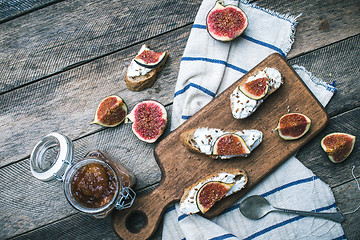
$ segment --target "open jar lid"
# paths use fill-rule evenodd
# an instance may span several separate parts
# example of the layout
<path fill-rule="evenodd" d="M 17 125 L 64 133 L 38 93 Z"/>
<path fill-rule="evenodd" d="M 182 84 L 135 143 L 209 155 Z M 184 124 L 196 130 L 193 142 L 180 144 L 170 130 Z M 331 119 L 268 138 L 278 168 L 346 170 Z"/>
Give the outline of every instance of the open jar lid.
<path fill-rule="evenodd" d="M 73 159 L 73 145 L 70 139 L 67 137 L 58 133 L 50 133 L 44 137 L 37 143 L 32 152 L 30 158 L 30 166 L 33 176 L 40 180 L 45 181 L 49 181 L 55 179 L 63 181 L 64 176 L 71 166 Z"/>

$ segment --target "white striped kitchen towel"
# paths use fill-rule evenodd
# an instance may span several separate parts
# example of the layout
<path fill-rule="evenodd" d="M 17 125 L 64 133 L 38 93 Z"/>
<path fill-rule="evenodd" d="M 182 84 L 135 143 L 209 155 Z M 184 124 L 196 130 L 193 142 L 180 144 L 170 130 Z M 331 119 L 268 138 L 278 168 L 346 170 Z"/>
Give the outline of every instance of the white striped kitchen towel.
<path fill-rule="evenodd" d="M 229 208 L 221 215 L 211 220 L 206 219 L 199 215 L 186 216 L 178 210 L 178 204 L 168 209 L 164 217 L 163 234 L 163 239 L 201 240 L 210 239 L 216 240 L 231 239 L 346 239 L 341 224 L 317 218 L 305 217 L 276 213 L 272 213 L 259 220 L 250 220 L 243 216 L 238 209 L 239 204 L 245 197 L 256 194 L 264 196 L 275 206 L 292 209 L 322 212 L 326 211 L 331 212 L 336 211 L 335 199 L 330 188 L 294 157 L 292 157 L 266 178 L 233 206 Z M 213 39 L 208 35 L 205 24 L 205 16 L 214 4 L 215 0 L 204 0 L 200 7 L 193 26 L 182 58 L 175 92 L 172 119 L 172 129 L 174 129 L 189 118 L 221 92 L 271 53 L 277 52 L 284 56 L 288 53 L 293 42 L 296 22 L 296 18 L 288 15 L 283 15 L 267 10 L 246 2 L 230 1 L 224 2 L 240 6 L 245 12 L 249 19 L 249 26 L 242 36 L 229 43 L 222 43 Z M 328 103 L 336 90 L 335 87 L 313 76 L 301 66 L 292 66 L 314 94 L 324 106 Z"/>

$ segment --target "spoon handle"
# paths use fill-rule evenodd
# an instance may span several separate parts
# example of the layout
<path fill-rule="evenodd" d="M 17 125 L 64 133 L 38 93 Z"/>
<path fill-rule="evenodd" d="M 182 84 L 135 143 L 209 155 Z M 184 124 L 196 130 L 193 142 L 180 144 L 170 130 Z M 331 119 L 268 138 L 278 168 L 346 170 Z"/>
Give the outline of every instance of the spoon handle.
<path fill-rule="evenodd" d="M 275 211 L 289 213 L 291 213 L 303 216 L 309 216 L 322 218 L 330 220 L 336 222 L 340 223 L 341 222 L 344 220 L 344 217 L 342 213 L 338 211 L 337 212 L 327 213 L 311 212 L 295 210 L 283 209 L 279 208 L 275 208 L 274 212 Z"/>

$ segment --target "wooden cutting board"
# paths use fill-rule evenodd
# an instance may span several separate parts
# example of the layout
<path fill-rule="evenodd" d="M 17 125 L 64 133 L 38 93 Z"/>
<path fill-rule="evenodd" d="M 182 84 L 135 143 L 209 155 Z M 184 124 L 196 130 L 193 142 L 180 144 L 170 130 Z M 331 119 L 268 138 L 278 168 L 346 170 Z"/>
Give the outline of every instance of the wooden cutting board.
<path fill-rule="evenodd" d="M 158 187 L 147 195 L 137 196 L 133 205 L 130 209 L 115 212 L 112 219 L 113 229 L 122 239 L 146 239 L 154 232 L 167 206 L 171 203 L 178 201 L 181 197 L 185 188 L 191 185 L 203 177 L 221 169 L 231 167 L 243 168 L 248 174 L 249 180 L 247 187 L 243 190 L 218 202 L 205 216 L 209 218 L 216 216 L 236 201 L 294 154 L 302 146 L 321 131 L 327 125 L 328 117 L 323 107 L 305 85 L 297 74 L 280 54 L 272 54 L 232 85 L 159 143 L 155 149 L 155 156 L 162 172 L 162 178 Z M 236 158 L 228 160 L 215 160 L 200 154 L 190 152 L 179 142 L 179 135 L 185 130 L 198 127 L 205 127 L 240 130 L 247 129 L 257 129 L 263 131 L 263 142 L 246 158 Z M 229 96 L 239 83 L 248 76 L 266 67 L 275 67 L 280 71 L 284 79 L 284 83 L 276 92 L 269 96 L 257 110 L 249 118 L 237 120 L 232 117 Z M 277 125 L 279 118 L 289 112 L 297 112 L 305 114 L 313 121 L 308 133 L 298 140 L 286 141 L 280 138 L 277 132 L 272 131 Z M 141 227 L 131 227 L 131 222 L 143 219 Z"/>

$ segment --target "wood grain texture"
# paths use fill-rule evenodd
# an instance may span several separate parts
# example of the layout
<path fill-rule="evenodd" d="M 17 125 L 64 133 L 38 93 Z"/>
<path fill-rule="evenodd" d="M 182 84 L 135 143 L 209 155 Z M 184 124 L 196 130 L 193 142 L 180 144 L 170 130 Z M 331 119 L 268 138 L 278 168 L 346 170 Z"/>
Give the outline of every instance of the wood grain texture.
<path fill-rule="evenodd" d="M 360 191 L 355 180 L 353 180 L 340 186 L 336 187 L 332 189 L 334 194 L 337 205 L 342 212 L 345 213 L 351 212 L 359 206 L 360 202 Z M 360 235 L 360 230 L 358 226 L 360 219 L 359 209 L 357 212 L 350 214 L 345 214 L 345 219 L 343 223 L 342 221 L 342 226 L 346 236 L 348 240 L 358 240 Z M 359 164 L 355 166 L 359 169 Z M 357 180 L 360 181 L 360 179 L 358 176 Z"/>
<path fill-rule="evenodd" d="M 39 10 L 12 21 L 0 25 L 0 46 L 3 50 L 0 54 L 0 70 L 3 76 L 0 85 L 0 92 L 8 91 L 12 89 L 56 73 L 69 66 L 90 60 L 122 49 L 155 36 L 193 23 L 196 13 L 201 1 L 155 1 L 134 1 L 130 2 L 96 1 L 64 1 Z M 295 42 L 288 56 L 292 57 L 355 35 L 360 32 L 358 19 L 359 7 L 356 0 L 347 1 L 346 4 L 330 0 L 325 1 L 319 0 L 310 2 L 290 0 L 286 1 L 258 1 L 259 6 L 283 13 L 290 13 L 295 16 L 303 14 L 298 20 Z M 318 30 L 324 19 L 331 25 L 328 31 Z M 135 33 L 132 29 L 142 29 Z"/>
<path fill-rule="evenodd" d="M 180 31 L 174 31 L 171 38 L 163 35 L 146 42 L 154 49 L 168 50 L 170 55 L 163 70 L 158 75 L 157 80 L 152 87 L 140 92 L 133 92 L 127 89 L 124 78 L 127 67 L 140 48 L 140 44 L 97 60 L 90 63 L 7 93 L 0 95 L 0 130 L 2 134 L 0 141 L 0 167 L 29 156 L 33 147 L 40 138 L 53 131 L 62 133 L 73 139 L 90 134 L 102 128 L 100 126 L 88 124 L 93 120 L 96 109 L 101 100 L 109 95 L 116 94 L 123 98 L 129 109 L 141 100 L 148 99 L 154 99 L 166 105 L 172 102 L 180 60 L 190 27 Z"/>
<path fill-rule="evenodd" d="M 358 74 L 360 71 L 360 58 L 358 57 L 360 53 L 359 44 L 360 46 L 360 34 L 347 39 L 338 43 L 329 46 L 325 48 L 318 49 L 305 55 L 289 60 L 290 64 L 295 64 L 303 66 L 315 76 L 330 84 L 335 83 L 338 90 L 326 107 L 329 116 L 333 116 L 360 106 L 360 94 L 358 94 L 360 87 L 360 81 L 354 79 L 358 79 Z"/>
<path fill-rule="evenodd" d="M 156 36 L 183 26 L 192 22 L 201 1 L 123 1 L 99 0 L 95 1 L 89 0 L 79 1 L 63 1 L 19 18 L 15 21 L 11 21 L 0 25 L 0 47 L 4 50 L 0 51 L 0 70 L 3 76 L 0 83 L 0 92 L 4 92 L 61 71 L 65 68 L 83 61 L 91 60 L 123 49 Z"/>
<path fill-rule="evenodd" d="M 310 1 L 294 0 L 296 1 L 279 1 L 266 0 L 255 2 L 261 7 L 268 8 L 284 14 L 289 13 L 293 16 L 299 16 L 297 20 L 298 24 L 296 30 L 295 40 L 291 50 L 288 55 L 288 59 L 322 47 L 358 34 L 360 33 L 360 21 L 359 17 L 360 11 L 360 6 L 357 0 L 346 1 L 346 2 L 330 0 L 324 1 L 320 0 Z"/>
<path fill-rule="evenodd" d="M 31 175 L 29 164 L 29 159 L 24 160 L 0 169 L 0 181 L 2 186 L 7 186 L 2 189 L 0 201 L 0 221 L 4 229 L 0 233 L 0 239 L 11 237 L 39 227 L 66 217 L 77 212 L 68 204 L 64 196 L 62 183 L 56 181 L 50 182 L 42 182 L 38 180 Z M 160 181 L 161 174 L 153 153 L 156 144 L 149 144 L 141 141 L 135 137 L 131 130 L 131 124 L 124 124 L 114 128 L 108 128 L 81 139 L 74 141 L 74 161 L 78 163 L 89 151 L 97 149 L 106 152 L 112 157 L 114 161 L 119 162 L 133 173 L 137 179 L 137 183 L 134 188 L 137 192 L 157 183 Z M 169 111 L 171 117 L 171 108 L 167 107 L 167 111 Z M 165 131 L 169 134 L 169 126 Z M 28 220 L 30 224 L 23 224 Z"/>
<path fill-rule="evenodd" d="M 101 131 L 101 127 L 88 125 L 99 101 L 107 95 L 115 93 L 125 97 L 130 108 L 140 99 L 149 98 L 157 99 L 167 104 L 171 103 L 180 60 L 194 18 L 200 2 L 136 1 L 129 2 L 109 1 L 64 1 L 45 8 L 27 4 L 42 4 L 45 0 L 29 1 L 12 1 L 17 7 L 36 8 L 19 17 L 10 8 L 2 9 L 7 14 L 14 14 L 18 17 L 0 25 L 0 69 L 1 73 L 0 84 L 0 174 L 0 225 L 4 226 L 0 238 L 4 239 L 16 236 L 21 239 L 55 239 L 84 238 L 113 239 L 117 238 L 109 226 L 110 218 L 98 220 L 75 213 L 68 205 L 57 183 L 46 184 L 40 183 L 29 175 L 28 156 L 33 146 L 40 137 L 51 131 L 58 131 L 71 137 L 75 142 L 78 158 L 91 147 L 100 146 L 116 156 L 125 155 L 120 161 L 125 165 L 135 169 L 139 182 L 138 186 L 155 186 L 161 177 L 159 168 L 152 157 L 147 158 L 154 147 L 146 145 L 144 149 L 140 142 L 130 140 L 134 147 L 130 149 L 122 145 L 128 139 L 121 131 L 130 132 L 126 127 Z M 330 83 L 336 79 L 338 90 L 326 109 L 332 117 L 326 130 L 300 150 L 298 156 L 302 162 L 333 188 L 337 204 L 342 210 L 349 211 L 360 201 L 350 170 L 358 162 L 359 146 L 345 162 L 339 165 L 332 165 L 317 144 L 321 135 L 334 130 L 343 130 L 342 126 L 358 135 L 359 79 L 359 5 L 356 0 L 344 1 L 322 0 L 310 1 L 257 1 L 258 6 L 294 15 L 303 14 L 298 19 L 294 46 L 288 55 L 291 64 L 303 65 L 316 76 Z M 124 69 L 144 41 L 157 50 L 170 47 L 170 59 L 155 85 L 142 93 L 133 95 L 124 88 L 122 80 Z M 348 239 L 360 239 L 360 233 L 357 227 L 359 212 L 346 217 L 346 221 L 342 224 Z M 355 175 L 360 177 L 360 170 L 355 168 Z M 161 229 L 154 238 L 161 239 Z M 140 14 L 149 10 L 154 14 Z M 135 34 L 131 29 L 142 29 Z M 346 123 L 350 119 L 354 122 Z"/>
<path fill-rule="evenodd" d="M 237 200 L 291 156 L 304 144 L 322 130 L 327 122 L 327 116 L 323 108 L 306 87 L 297 75 L 279 54 L 272 54 L 239 80 L 227 89 L 159 143 L 155 149 L 155 154 L 162 171 L 162 180 L 159 187 L 149 194 L 137 197 L 131 209 L 116 211 L 113 220 L 114 229 L 122 239 L 147 239 L 156 228 L 165 207 L 170 203 L 180 199 L 185 189 L 204 177 L 227 168 L 236 168 L 243 169 L 248 173 L 249 182 L 246 188 L 238 193 L 228 197 L 222 200 L 205 214 L 208 217 L 213 217 L 219 214 Z M 179 141 L 180 134 L 186 130 L 198 127 L 206 127 L 237 130 L 248 129 L 257 129 L 263 131 L 263 142 L 246 158 L 240 158 L 228 160 L 214 160 L 205 155 L 189 152 Z M 229 96 L 239 84 L 265 67 L 275 67 L 280 71 L 284 79 L 284 84 L 273 94 L 248 118 L 239 120 L 233 118 L 230 108 Z M 286 141 L 280 138 L 276 132 L 272 131 L 276 126 L 279 118 L 288 112 L 289 107 L 307 115 L 313 122 L 309 133 L 296 141 Z M 147 225 L 135 233 L 126 227 L 126 220 L 137 211 L 143 212 L 148 220 Z"/>
<path fill-rule="evenodd" d="M 3 22 L 9 21 L 15 18 L 29 13 L 48 6 L 55 3 L 56 3 L 62 0 L 2 0 L 0 3 L 0 23 L 5 23 Z"/>
<path fill-rule="evenodd" d="M 359 166 L 355 171 L 356 176 L 360 176 L 360 169 L 359 163 L 360 155 L 360 143 L 359 139 L 360 127 L 360 107 L 357 108 L 336 116 L 330 118 L 329 123 L 324 130 L 307 144 L 298 152 L 297 157 L 303 164 L 314 172 L 314 174 L 331 186 L 334 187 L 349 181 L 353 178 L 351 174 L 351 169 L 353 165 Z M 330 161 L 321 147 L 320 141 L 325 135 L 335 132 L 342 132 L 351 134 L 357 137 L 353 151 L 349 157 L 344 162 L 335 164 Z"/>

